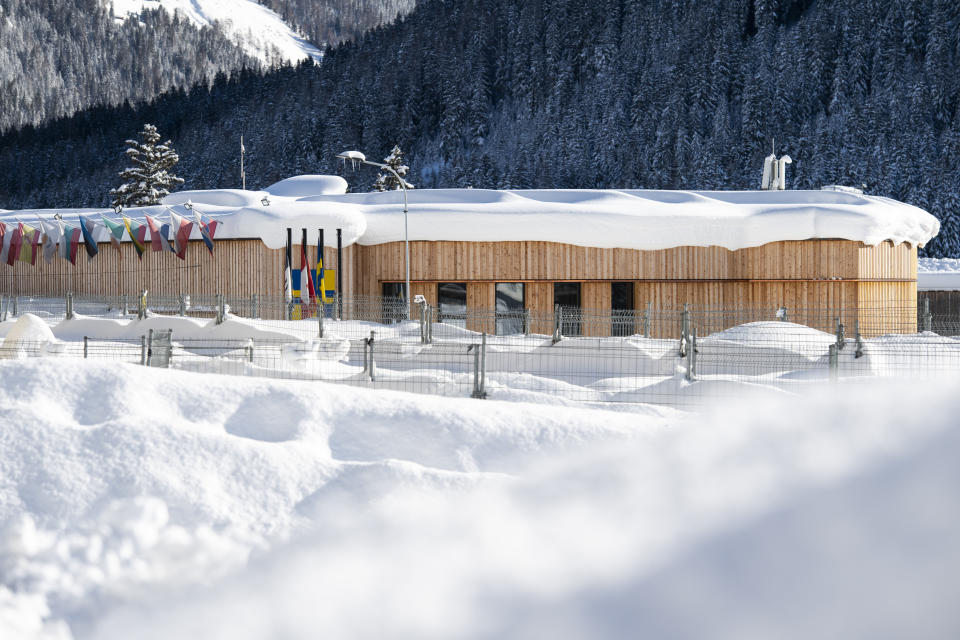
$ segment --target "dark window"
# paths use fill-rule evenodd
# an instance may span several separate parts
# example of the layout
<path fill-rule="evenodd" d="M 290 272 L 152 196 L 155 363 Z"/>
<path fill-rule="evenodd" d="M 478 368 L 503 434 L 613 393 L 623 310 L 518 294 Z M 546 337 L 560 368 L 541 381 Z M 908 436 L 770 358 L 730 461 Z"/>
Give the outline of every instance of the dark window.
<path fill-rule="evenodd" d="M 571 336 L 581 335 L 581 324 L 580 320 L 581 312 L 581 284 L 577 282 L 566 282 L 564 283 L 554 283 L 554 304 L 563 307 L 563 321 L 561 327 L 561 334 Z"/>
<path fill-rule="evenodd" d="M 524 283 L 497 283 L 495 287 L 496 303 L 496 335 L 508 335 L 525 333 L 525 314 Z"/>
<path fill-rule="evenodd" d="M 438 321 L 453 325 L 462 328 L 466 328 L 467 300 L 466 283 L 438 283 L 438 300 L 439 314 Z"/>
<path fill-rule="evenodd" d="M 616 336 L 627 336 L 635 334 L 634 289 L 632 282 L 613 282 L 611 286 L 611 310 L 612 318 L 611 335 Z"/>
<path fill-rule="evenodd" d="M 404 288 L 404 283 L 382 283 L 382 290 L 383 308 L 382 313 L 384 322 L 389 323 L 399 322 L 404 319 L 405 315 L 403 294 Z"/>

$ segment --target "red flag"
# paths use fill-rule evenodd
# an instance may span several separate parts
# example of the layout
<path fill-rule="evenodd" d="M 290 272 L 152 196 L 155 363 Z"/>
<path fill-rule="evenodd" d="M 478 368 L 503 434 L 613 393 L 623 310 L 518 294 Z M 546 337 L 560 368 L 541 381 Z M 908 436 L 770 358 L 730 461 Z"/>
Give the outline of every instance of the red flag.
<path fill-rule="evenodd" d="M 311 305 L 316 303 L 316 293 L 310 273 L 310 269 L 306 254 L 305 247 L 301 246 L 301 299 L 305 302 L 309 302 Z M 309 297 L 303 296 L 306 292 Z"/>
<path fill-rule="evenodd" d="M 12 267 L 20 255 L 23 236 L 23 224 L 18 222 L 18 226 L 12 232 L 6 263 Z"/>

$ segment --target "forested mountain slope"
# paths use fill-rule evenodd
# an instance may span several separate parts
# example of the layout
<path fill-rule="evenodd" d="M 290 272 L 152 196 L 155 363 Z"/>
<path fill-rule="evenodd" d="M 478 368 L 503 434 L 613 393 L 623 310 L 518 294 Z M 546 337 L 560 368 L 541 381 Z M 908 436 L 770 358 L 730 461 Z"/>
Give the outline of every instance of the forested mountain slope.
<path fill-rule="evenodd" d="M 210 80 L 219 72 L 258 64 L 213 27 L 197 28 L 190 22 L 160 11 L 150 11 L 118 21 L 112 18 L 109 10 L 101 0 L 0 0 L 0 131 L 43 122 L 93 106 L 122 104 L 126 100 L 135 101 L 152 98 L 171 88 L 190 86 Z"/>
<path fill-rule="evenodd" d="M 384 157 L 396 142 L 406 151 L 413 182 L 421 186 L 540 187 L 757 188 L 762 160 L 775 136 L 778 150 L 794 157 L 787 179 L 789 188 L 818 188 L 825 184 L 847 184 L 923 206 L 945 221 L 941 236 L 927 247 L 931 255 L 958 254 L 960 193 L 960 42 L 960 4 L 950 0 L 686 0 L 635 2 L 616 0 L 423 0 L 410 15 L 329 52 L 322 65 L 283 69 L 263 76 L 249 72 L 188 93 L 171 94 L 139 109 L 100 110 L 0 139 L 0 206 L 103 204 L 122 164 L 122 141 L 146 122 L 158 123 L 162 135 L 172 137 L 182 156 L 181 173 L 191 188 L 237 186 L 238 136 L 244 134 L 248 150 L 248 185 L 260 186 L 294 173 L 340 171 L 333 155 L 346 148 L 359 148 L 372 157 Z M 360 189 L 376 176 L 369 171 L 350 178 Z"/>
<path fill-rule="evenodd" d="M 281 15 L 288 23 L 298 28 L 310 41 L 319 45 L 335 45 L 354 38 L 368 30 L 379 25 L 393 21 L 396 17 L 408 13 L 414 6 L 417 0 L 257 0 L 261 3 Z"/>

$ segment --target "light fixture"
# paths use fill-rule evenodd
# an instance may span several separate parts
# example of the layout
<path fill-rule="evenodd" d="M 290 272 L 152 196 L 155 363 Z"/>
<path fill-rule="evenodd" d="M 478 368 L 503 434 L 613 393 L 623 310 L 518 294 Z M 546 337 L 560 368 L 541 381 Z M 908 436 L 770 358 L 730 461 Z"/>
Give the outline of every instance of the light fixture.
<path fill-rule="evenodd" d="M 261 201 L 262 206 L 266 207 L 270 205 L 270 200 L 269 202 L 268 196 L 265 195 L 261 200 L 260 203 Z"/>
<path fill-rule="evenodd" d="M 183 204 L 184 208 L 188 210 L 192 210 L 193 208 L 192 201 L 188 199 L 189 200 L 184 203 Z"/>

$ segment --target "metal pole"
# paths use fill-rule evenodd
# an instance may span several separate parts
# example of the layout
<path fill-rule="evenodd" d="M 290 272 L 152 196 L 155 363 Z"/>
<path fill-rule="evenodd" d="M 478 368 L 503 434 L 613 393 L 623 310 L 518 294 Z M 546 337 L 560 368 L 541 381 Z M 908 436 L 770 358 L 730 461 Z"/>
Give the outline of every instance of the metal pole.
<path fill-rule="evenodd" d="M 73 310 L 73 295 L 70 291 L 66 295 L 66 311 L 65 315 L 67 320 L 73 319 L 74 315 Z"/>
<path fill-rule="evenodd" d="M 178 297 L 178 315 L 182 317 L 186 315 L 186 304 L 184 294 L 180 293 Z"/>
<path fill-rule="evenodd" d="M 141 360 L 140 364 L 146 366 L 147 356 L 146 336 L 141 335 Z"/>
<path fill-rule="evenodd" d="M 256 319 L 260 319 L 259 306 L 259 294 L 252 294 L 252 318 Z"/>
<path fill-rule="evenodd" d="M 146 363 L 147 367 L 151 365 L 152 356 L 153 334 L 154 330 L 149 328 L 147 340 Z"/>
<path fill-rule="evenodd" d="M 560 341 L 562 334 L 562 307 L 555 303 L 554 326 L 554 331 L 552 341 L 555 344 Z"/>
<path fill-rule="evenodd" d="M 84 359 L 88 359 L 88 337 L 84 335 L 83 340 L 83 355 Z"/>
<path fill-rule="evenodd" d="M 930 309 L 930 298 L 926 296 L 923 300 L 924 313 L 923 314 L 923 330 L 926 332 L 932 332 L 932 315 Z"/>
<path fill-rule="evenodd" d="M 368 342 L 369 346 L 369 373 L 370 381 L 375 382 L 374 350 L 374 338 L 375 336 L 374 331 L 370 331 L 370 337 Z"/>
<path fill-rule="evenodd" d="M 481 398 L 486 398 L 485 385 L 485 354 L 486 350 L 487 334 L 484 332 L 481 339 L 480 368 L 480 390 Z"/>
<path fill-rule="evenodd" d="M 829 377 L 831 381 L 836 381 L 838 378 L 838 348 L 836 344 L 831 344 L 829 347 L 829 356 L 828 360 L 829 366 Z"/>
<path fill-rule="evenodd" d="M 342 320 L 342 298 L 343 294 L 342 285 L 342 273 L 343 269 L 342 250 L 342 229 L 338 228 L 337 231 L 337 267 L 336 271 L 337 317 L 338 320 Z"/>
<path fill-rule="evenodd" d="M 643 320 L 643 334 L 645 338 L 650 338 L 651 318 L 652 303 L 648 302 L 644 313 Z"/>

